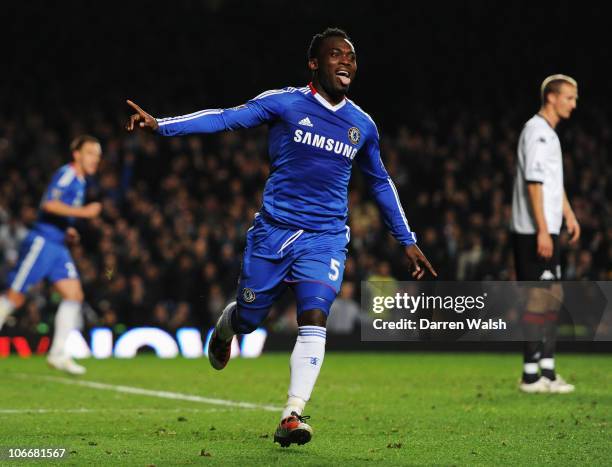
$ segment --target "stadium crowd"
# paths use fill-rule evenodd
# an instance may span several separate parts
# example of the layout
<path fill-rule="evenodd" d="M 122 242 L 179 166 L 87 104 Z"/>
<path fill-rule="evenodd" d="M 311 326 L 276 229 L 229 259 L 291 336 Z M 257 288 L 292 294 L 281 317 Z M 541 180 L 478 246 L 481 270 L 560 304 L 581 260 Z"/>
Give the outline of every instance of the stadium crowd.
<path fill-rule="evenodd" d="M 104 156 L 98 177 L 89 184 L 88 199 L 103 202 L 102 217 L 79 225 L 81 243 L 72 249 L 84 286 L 86 301 L 96 313 L 98 323 L 121 330 L 124 326 L 155 325 L 171 331 L 186 325 L 209 327 L 235 293 L 245 235 L 259 206 L 268 170 L 265 128 L 217 135 L 166 139 L 145 133 L 128 134 L 123 131 L 122 116 L 95 115 L 85 126 L 67 113 L 51 118 L 28 112 L 17 119 L 0 119 L 0 285 L 5 289 L 7 273 L 17 258 L 19 244 L 36 216 L 37 205 L 52 171 L 71 160 L 67 148 L 71 136 L 87 132 L 102 139 Z M 416 231 L 420 245 L 443 280 L 512 280 L 514 276 L 509 220 L 516 145 L 521 124 L 530 115 L 512 115 L 501 119 L 458 112 L 451 118 L 444 115 L 426 116 L 418 126 L 400 126 L 391 134 L 381 131 L 383 160 L 398 189 L 411 227 Z M 565 233 L 561 237 L 564 278 L 568 280 L 612 280 L 612 167 L 607 163 L 611 134 L 605 114 L 593 111 L 562 125 L 559 132 L 565 153 L 565 187 L 583 231 L 580 244 L 572 248 Z M 349 201 L 350 244 L 343 289 L 329 323 L 330 331 L 350 332 L 359 318 L 360 281 L 379 277 L 408 280 L 409 274 L 399 244 L 388 234 L 357 168 L 352 179 Z M 41 285 L 31 291 L 26 307 L 8 325 L 8 332 L 45 332 L 57 306 Z M 292 296 L 288 293 L 272 313 L 271 326 L 280 329 L 294 327 Z"/>

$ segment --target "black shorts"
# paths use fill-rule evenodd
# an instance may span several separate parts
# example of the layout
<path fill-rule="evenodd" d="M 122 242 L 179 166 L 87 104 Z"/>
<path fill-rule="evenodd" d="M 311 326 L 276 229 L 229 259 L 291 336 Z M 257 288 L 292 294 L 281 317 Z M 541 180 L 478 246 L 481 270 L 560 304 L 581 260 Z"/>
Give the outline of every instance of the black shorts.
<path fill-rule="evenodd" d="M 546 261 L 537 255 L 537 234 L 523 234 L 513 233 L 513 240 L 515 266 L 517 274 L 517 280 L 522 281 L 550 281 L 561 280 L 560 252 L 558 235 L 551 235 L 553 242 L 553 256 Z"/>

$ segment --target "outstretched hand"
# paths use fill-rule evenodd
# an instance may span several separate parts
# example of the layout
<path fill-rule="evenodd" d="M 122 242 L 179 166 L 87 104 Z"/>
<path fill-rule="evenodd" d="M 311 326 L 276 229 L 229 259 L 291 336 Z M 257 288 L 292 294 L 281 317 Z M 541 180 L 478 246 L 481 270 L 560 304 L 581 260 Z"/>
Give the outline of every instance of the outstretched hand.
<path fill-rule="evenodd" d="M 433 277 L 437 277 L 437 274 L 425 256 L 416 244 L 413 244 L 405 248 L 405 253 L 409 261 L 412 271 L 412 277 L 418 280 L 422 279 L 427 269 Z"/>
<path fill-rule="evenodd" d="M 152 131 L 156 131 L 159 126 L 156 119 L 145 111 L 135 103 L 128 99 L 127 104 L 138 113 L 131 115 L 125 127 L 127 131 L 134 131 L 135 126 Z"/>

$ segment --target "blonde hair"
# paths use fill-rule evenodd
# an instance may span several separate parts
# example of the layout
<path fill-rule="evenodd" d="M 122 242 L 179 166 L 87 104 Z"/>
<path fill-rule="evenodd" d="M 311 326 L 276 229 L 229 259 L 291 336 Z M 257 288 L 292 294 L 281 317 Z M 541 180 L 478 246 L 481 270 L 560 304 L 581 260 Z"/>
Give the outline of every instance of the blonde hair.
<path fill-rule="evenodd" d="M 577 81 L 571 77 L 567 75 L 561 74 L 555 74 L 547 77 L 542 83 L 540 88 L 541 96 L 541 102 L 544 106 L 547 102 L 547 98 L 548 94 L 553 93 L 559 93 L 562 84 L 565 83 L 574 86 L 577 90 L 578 86 Z"/>

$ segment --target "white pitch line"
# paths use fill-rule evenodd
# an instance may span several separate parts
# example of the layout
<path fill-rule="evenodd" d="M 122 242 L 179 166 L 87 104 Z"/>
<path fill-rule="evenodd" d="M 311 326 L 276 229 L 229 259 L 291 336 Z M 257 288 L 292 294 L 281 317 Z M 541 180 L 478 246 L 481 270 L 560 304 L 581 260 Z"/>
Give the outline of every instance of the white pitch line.
<path fill-rule="evenodd" d="M 48 376 L 40 376 L 39 378 L 45 380 L 70 385 L 74 385 L 103 390 L 115 391 L 115 392 L 148 396 L 174 400 L 181 400 L 221 406 L 242 408 L 249 409 L 257 409 L 277 412 L 282 410 L 281 408 L 274 406 L 237 401 L 203 397 L 199 396 L 167 391 L 160 391 L 128 386 L 108 384 L 99 382 Z M 22 375 L 19 376 L 31 378 L 33 375 Z"/>
<path fill-rule="evenodd" d="M 55 409 L 33 408 L 27 408 L 23 409 L 0 409 L 0 414 L 29 414 L 68 413 L 89 413 L 112 412 L 139 412 L 147 413 L 156 412 L 187 413 L 209 413 L 230 410 L 228 409 L 218 409 L 214 408 L 206 409 L 195 409 L 191 408 L 181 409 L 167 409 L 145 408 L 100 409 L 89 409 L 85 408 L 71 409 Z"/>
<path fill-rule="evenodd" d="M 40 409 L 0 409 L 0 414 L 17 414 L 36 413 L 40 414 L 53 413 L 89 413 L 94 412 L 94 410 L 82 408 L 80 409 L 44 409 L 38 408 Z"/>

